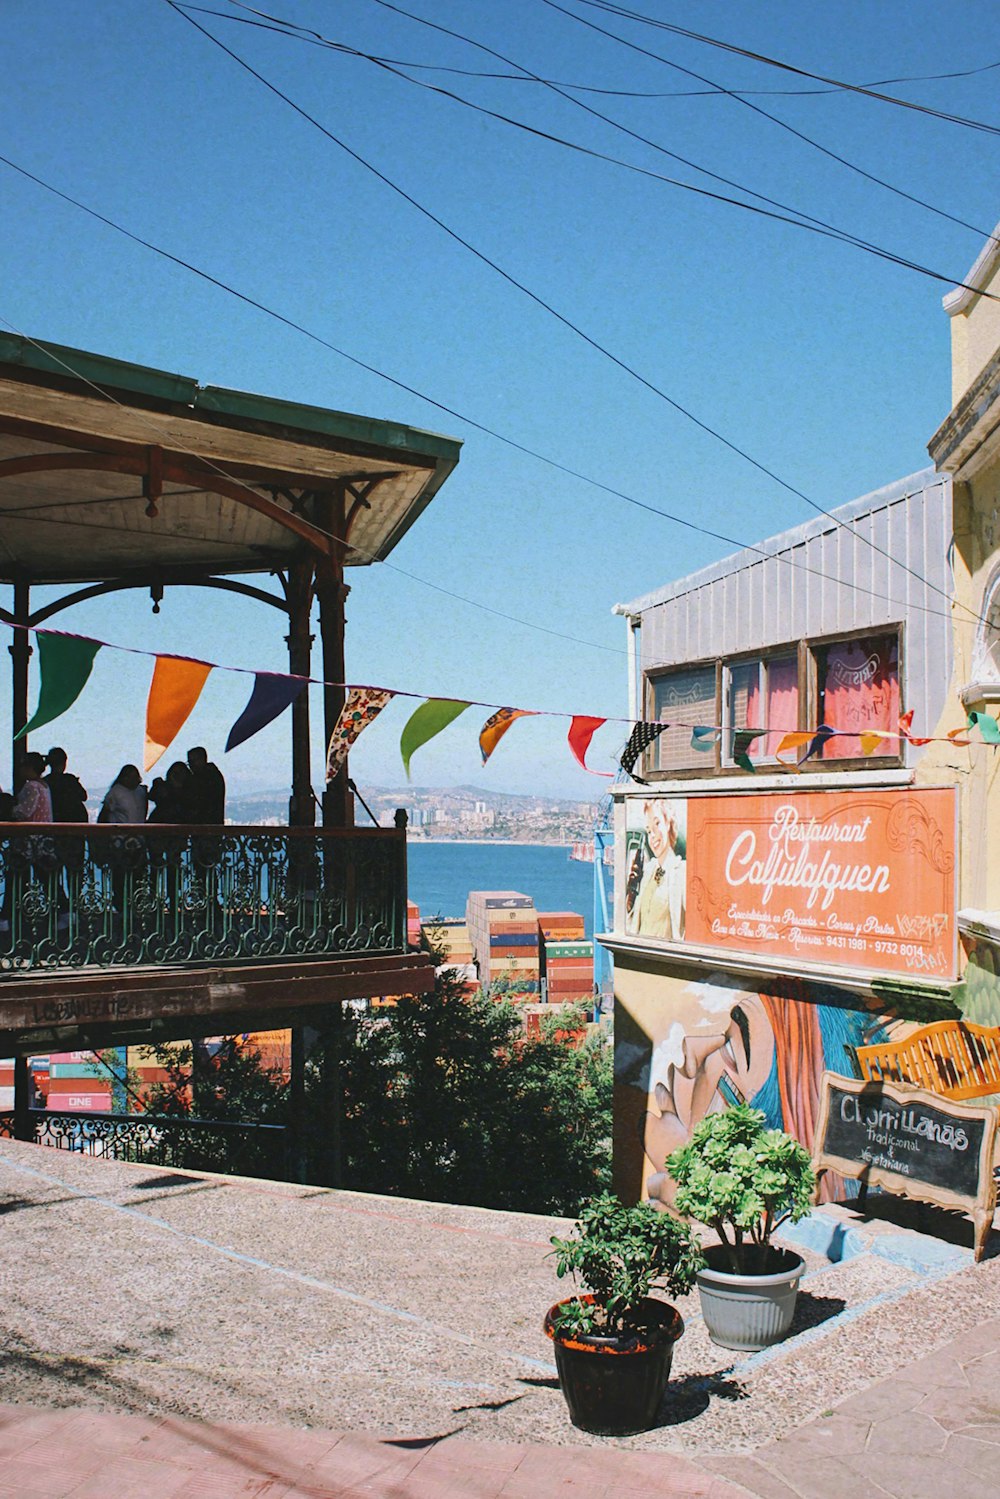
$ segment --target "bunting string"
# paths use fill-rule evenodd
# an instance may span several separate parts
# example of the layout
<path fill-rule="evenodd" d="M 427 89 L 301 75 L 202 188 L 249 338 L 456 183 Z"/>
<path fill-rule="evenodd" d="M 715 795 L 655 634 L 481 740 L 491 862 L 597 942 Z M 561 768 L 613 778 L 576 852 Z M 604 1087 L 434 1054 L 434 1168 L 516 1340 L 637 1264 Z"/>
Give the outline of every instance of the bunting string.
<path fill-rule="evenodd" d="M 77 701 L 90 678 L 95 659 L 102 648 L 150 658 L 155 662 L 147 703 L 144 769 L 151 769 L 173 741 L 196 704 L 213 669 L 254 677 L 249 700 L 229 732 L 225 750 L 237 748 L 285 712 L 309 684 L 341 689 L 348 695 L 328 750 L 328 776 L 336 775 L 359 735 L 394 697 L 408 698 L 418 704 L 403 729 L 400 748 L 407 776 L 412 755 L 472 706 L 490 710 L 478 738 L 484 766 L 514 722 L 527 716 L 570 718 L 568 745 L 577 763 L 591 774 L 610 775 L 587 766 L 586 759 L 595 732 L 607 723 L 629 725 L 629 737 L 618 764 L 638 784 L 646 784 L 634 771 L 643 753 L 668 728 L 691 730 L 691 749 L 712 754 L 726 735 L 733 764 L 749 772 L 758 769 L 750 753 L 756 741 L 775 732 L 765 727 L 755 728 L 590 715 L 440 697 L 368 684 L 334 683 L 317 678 L 262 671 L 140 649 L 68 632 L 45 630 L 13 623 L 10 629 L 23 629 L 36 637 L 40 672 L 39 698 L 34 712 L 15 736 L 18 740 L 62 715 Z M 969 711 L 965 725 L 938 736 L 917 736 L 912 731 L 914 708 L 899 716 L 897 728 L 842 729 L 826 722 L 812 729 L 785 733 L 764 763 L 795 769 L 821 753 L 827 742 L 841 736 L 858 742 L 865 757 L 904 742 L 919 747 L 942 742 L 958 747 L 1000 746 L 1000 723 L 992 713 Z"/>

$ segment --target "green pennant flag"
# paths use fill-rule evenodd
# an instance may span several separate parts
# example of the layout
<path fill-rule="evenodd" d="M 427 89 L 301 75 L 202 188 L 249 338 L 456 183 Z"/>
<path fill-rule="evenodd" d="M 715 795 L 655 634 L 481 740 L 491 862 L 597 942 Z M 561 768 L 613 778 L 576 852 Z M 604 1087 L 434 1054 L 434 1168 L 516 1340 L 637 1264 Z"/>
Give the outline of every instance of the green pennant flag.
<path fill-rule="evenodd" d="M 992 715 L 980 712 L 969 712 L 968 717 L 968 728 L 979 727 L 983 742 L 990 744 L 1000 744 L 1000 722 Z"/>
<path fill-rule="evenodd" d="M 732 752 L 734 764 L 750 772 L 755 772 L 756 768 L 749 756 L 748 752 L 755 739 L 765 734 L 767 730 L 754 730 L 740 729 L 733 732 Z"/>
<path fill-rule="evenodd" d="M 446 699 L 428 699 L 417 708 L 405 725 L 401 735 L 400 748 L 407 779 L 410 775 L 410 761 L 413 753 L 445 728 L 470 706 L 469 702 Z"/>
<path fill-rule="evenodd" d="M 61 716 L 78 698 L 90 675 L 95 657 L 101 646 L 100 642 L 86 638 L 42 631 L 37 631 L 36 636 L 39 657 L 40 679 L 39 699 L 34 714 L 15 736 L 16 740 Z"/>

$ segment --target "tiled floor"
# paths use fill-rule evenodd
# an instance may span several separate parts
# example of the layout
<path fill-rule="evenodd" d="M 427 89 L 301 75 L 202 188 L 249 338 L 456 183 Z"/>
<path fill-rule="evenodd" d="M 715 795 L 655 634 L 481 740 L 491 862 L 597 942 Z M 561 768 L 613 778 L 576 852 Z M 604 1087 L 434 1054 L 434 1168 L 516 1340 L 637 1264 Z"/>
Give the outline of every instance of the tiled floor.
<path fill-rule="evenodd" d="M 326 1499 L 371 1496 L 389 1499 L 542 1499 L 561 1494 L 568 1499 L 622 1499 L 639 1491 L 653 1499 L 745 1499 L 745 1490 L 679 1455 L 479 1442 L 458 1440 L 379 1439 L 354 1433 L 308 1431 L 244 1425 L 216 1425 L 163 1418 L 148 1419 L 88 1411 L 46 1410 L 7 1405 L 0 1408 L 0 1499 L 186 1499 Z"/>
<path fill-rule="evenodd" d="M 690 1459 L 678 1453 L 484 1442 L 454 1438 L 385 1438 L 351 1432 L 287 1429 L 260 1425 L 203 1423 L 168 1417 L 144 1418 L 87 1410 L 0 1406 L 0 1499 L 262 1499 L 556 1499 L 632 1499 L 638 1494 L 653 1499 L 901 1499 L 996 1499 L 1000 1491 L 1000 1318 L 952 1342 L 755 1453 Z"/>

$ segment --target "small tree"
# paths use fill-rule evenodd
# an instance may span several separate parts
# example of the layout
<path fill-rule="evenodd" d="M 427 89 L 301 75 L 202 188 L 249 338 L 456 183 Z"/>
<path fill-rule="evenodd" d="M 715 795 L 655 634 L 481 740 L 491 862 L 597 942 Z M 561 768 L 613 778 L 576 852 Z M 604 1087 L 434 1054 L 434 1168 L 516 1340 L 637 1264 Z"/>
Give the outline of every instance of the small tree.
<path fill-rule="evenodd" d="M 581 1299 L 579 1294 L 562 1305 L 553 1322 L 562 1335 L 596 1334 L 621 1338 L 643 1330 L 645 1302 L 652 1289 L 662 1290 L 675 1297 L 688 1293 L 704 1260 L 692 1230 L 675 1218 L 654 1209 L 649 1203 L 625 1208 L 612 1193 L 599 1194 L 582 1207 L 571 1238 L 551 1237 L 558 1276 L 570 1275 L 581 1283 L 591 1299 Z"/>
<path fill-rule="evenodd" d="M 508 1003 L 465 993 L 462 984 L 443 974 L 430 995 L 401 998 L 395 1007 L 347 1017 L 340 1042 L 343 1185 L 355 1189 L 535 1212 L 575 1213 L 582 1199 L 606 1185 L 610 1177 L 611 1097 L 612 1069 L 608 1037 L 597 1037 L 577 1050 L 548 1037 L 525 1041 L 518 1009 Z M 322 1055 L 311 1060 L 307 1082 L 318 1153 L 322 1153 L 323 1103 L 329 1084 Z"/>
<path fill-rule="evenodd" d="M 794 1138 L 781 1130 L 767 1129 L 763 1112 L 743 1104 L 706 1116 L 695 1128 L 689 1141 L 666 1160 L 667 1169 L 679 1186 L 673 1203 L 679 1212 L 715 1229 L 735 1274 L 762 1273 L 769 1254 L 772 1233 L 785 1221 L 797 1222 L 809 1213 L 816 1180 L 808 1153 Z"/>

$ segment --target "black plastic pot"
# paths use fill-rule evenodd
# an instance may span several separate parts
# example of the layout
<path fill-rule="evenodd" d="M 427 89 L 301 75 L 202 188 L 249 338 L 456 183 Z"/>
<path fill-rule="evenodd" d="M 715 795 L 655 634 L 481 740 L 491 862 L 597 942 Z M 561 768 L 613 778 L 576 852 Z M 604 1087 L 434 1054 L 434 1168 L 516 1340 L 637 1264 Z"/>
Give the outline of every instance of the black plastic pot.
<path fill-rule="evenodd" d="M 594 1336 L 568 1337 L 557 1332 L 553 1321 L 563 1301 L 550 1308 L 544 1320 L 544 1330 L 554 1345 L 559 1381 L 573 1425 L 595 1435 L 622 1436 L 645 1431 L 654 1426 L 670 1374 L 674 1345 L 684 1331 L 684 1322 L 674 1306 L 648 1298 L 642 1306 L 647 1329 L 641 1339 Z M 593 1301 L 587 1295 L 580 1300 Z"/>

